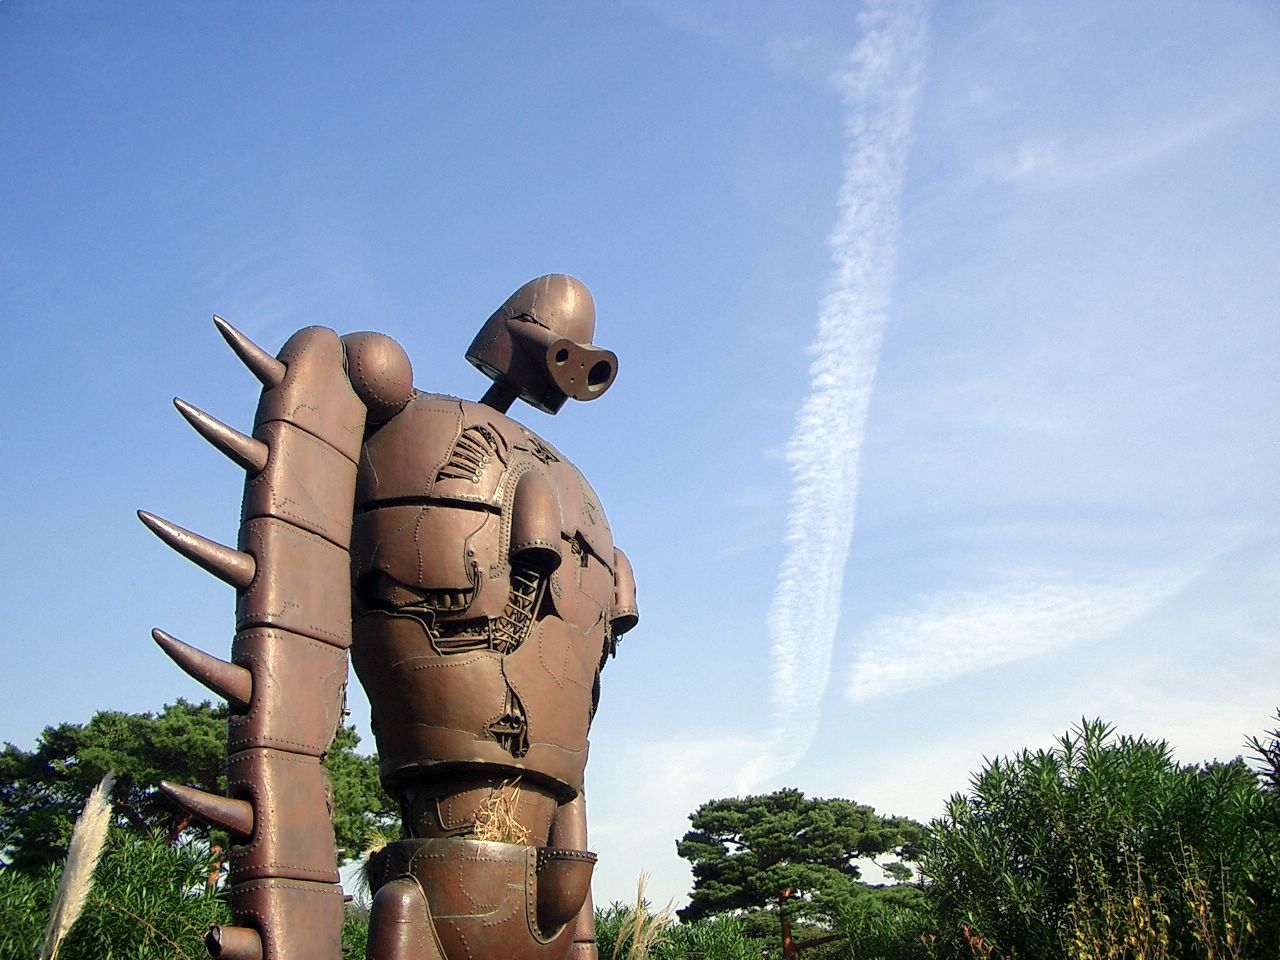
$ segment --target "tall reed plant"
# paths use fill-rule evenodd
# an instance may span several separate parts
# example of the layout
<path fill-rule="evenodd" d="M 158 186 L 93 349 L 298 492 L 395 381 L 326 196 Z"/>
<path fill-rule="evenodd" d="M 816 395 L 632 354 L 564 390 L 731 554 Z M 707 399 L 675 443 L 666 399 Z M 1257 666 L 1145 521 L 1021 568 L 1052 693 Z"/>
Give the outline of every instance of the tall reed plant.
<path fill-rule="evenodd" d="M 115 776 L 109 771 L 91 791 L 72 831 L 68 852 L 55 892 L 48 920 L 39 950 L 39 960 L 56 960 L 62 943 L 84 910 L 93 882 L 94 874 L 103 850 L 112 816 L 111 792 Z"/>

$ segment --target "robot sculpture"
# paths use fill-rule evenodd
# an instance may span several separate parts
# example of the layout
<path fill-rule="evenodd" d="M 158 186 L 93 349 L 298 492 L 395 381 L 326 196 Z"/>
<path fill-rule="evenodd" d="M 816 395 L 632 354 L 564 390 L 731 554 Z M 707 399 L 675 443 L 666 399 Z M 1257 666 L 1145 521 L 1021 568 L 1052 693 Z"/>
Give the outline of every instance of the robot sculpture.
<path fill-rule="evenodd" d="M 212 956 L 236 960 L 338 960 L 343 912 L 324 758 L 343 711 L 348 651 L 369 698 L 384 785 L 400 802 L 404 837 L 373 856 L 369 956 L 374 960 L 588 960 L 596 958 L 583 785 L 588 729 L 598 701 L 600 669 L 638 617 L 630 564 L 616 547 L 598 499 L 579 471 L 554 448 L 505 414 L 516 398 L 554 415 L 569 397 L 586 401 L 602 395 L 617 374 L 615 354 L 592 345 L 595 306 L 584 284 L 555 274 L 527 282 L 489 318 L 466 355 L 493 383 L 479 403 L 414 390 L 409 360 L 396 341 L 377 333 L 337 334 L 320 326 L 300 330 L 274 358 L 218 318 L 217 328 L 264 386 L 251 437 L 178 400 L 174 403 L 194 428 L 247 471 L 238 549 L 220 545 L 147 513 L 138 515 L 165 543 L 237 588 L 236 633 L 228 663 L 156 630 L 153 637 L 180 666 L 230 702 L 227 798 L 167 782 L 162 789 L 187 810 L 231 833 L 230 896 L 235 925 L 212 928 L 205 941 Z M 517 835 L 498 841 L 477 838 L 478 824 L 500 806 Z"/>

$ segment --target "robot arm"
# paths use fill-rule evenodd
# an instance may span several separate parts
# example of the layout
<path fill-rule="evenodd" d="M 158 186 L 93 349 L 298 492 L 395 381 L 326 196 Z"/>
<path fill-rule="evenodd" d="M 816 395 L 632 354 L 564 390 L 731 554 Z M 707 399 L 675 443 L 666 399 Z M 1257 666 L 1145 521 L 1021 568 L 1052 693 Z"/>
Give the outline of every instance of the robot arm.
<path fill-rule="evenodd" d="M 612 636 L 616 639 L 636 626 L 639 620 L 639 614 L 636 596 L 636 586 L 630 561 L 622 550 L 614 548 L 614 577 L 615 585 L 610 624 Z"/>
<path fill-rule="evenodd" d="M 351 634 L 349 550 L 356 472 L 366 424 L 388 419 L 410 398 L 412 373 L 405 353 L 389 338 L 367 332 L 340 338 L 331 330 L 314 326 L 297 332 L 275 359 L 217 317 L 218 330 L 264 386 L 251 438 L 180 401 L 174 402 L 193 427 L 247 471 L 238 549 L 222 546 L 142 511 L 140 519 L 170 546 L 237 588 L 236 631 L 230 664 L 203 653 L 158 630 L 154 638 L 181 667 L 230 702 L 228 738 L 228 798 L 169 783 L 161 786 L 180 806 L 231 833 L 230 897 L 235 926 L 213 928 L 205 941 L 212 955 L 238 959 L 340 958 L 343 895 L 338 879 L 328 780 L 321 763 L 341 718 Z"/>

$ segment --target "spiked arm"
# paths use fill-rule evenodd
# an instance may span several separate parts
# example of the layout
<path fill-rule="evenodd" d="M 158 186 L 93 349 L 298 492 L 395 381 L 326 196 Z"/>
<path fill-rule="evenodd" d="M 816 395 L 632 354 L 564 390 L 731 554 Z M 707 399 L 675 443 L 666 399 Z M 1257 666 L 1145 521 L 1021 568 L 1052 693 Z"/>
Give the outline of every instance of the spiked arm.
<path fill-rule="evenodd" d="M 321 763 L 341 718 L 351 637 L 349 551 L 356 470 L 367 411 L 348 380 L 342 342 L 333 331 L 315 326 L 297 332 L 275 359 L 217 317 L 218 330 L 264 386 L 250 438 L 180 400 L 177 408 L 199 433 L 247 471 L 238 549 L 223 546 L 147 513 L 139 516 L 163 541 L 237 588 L 236 635 L 229 664 L 156 630 L 154 639 L 183 668 L 231 704 L 228 739 L 229 798 L 166 783 L 163 789 L 176 803 L 231 832 L 230 898 L 236 926 L 213 928 L 205 942 L 212 955 L 242 960 L 339 960 L 343 904 L 329 802 L 329 784 Z"/>

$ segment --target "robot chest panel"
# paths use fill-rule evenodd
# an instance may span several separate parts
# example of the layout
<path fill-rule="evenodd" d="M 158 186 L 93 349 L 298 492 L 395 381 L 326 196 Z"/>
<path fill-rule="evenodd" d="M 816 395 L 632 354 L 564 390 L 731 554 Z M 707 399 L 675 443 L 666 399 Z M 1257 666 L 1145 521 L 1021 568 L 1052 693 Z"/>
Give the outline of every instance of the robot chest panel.
<path fill-rule="evenodd" d="M 612 567 L 612 536 L 598 498 L 574 465 L 548 443 L 518 423 L 486 406 L 441 395 L 419 394 L 400 413 L 365 441 L 357 474 L 356 513 L 382 506 L 442 501 L 481 505 L 499 513 L 508 507 L 515 480 L 528 469 L 540 470 L 555 488 L 566 539 L 579 535 L 607 567 Z"/>
<path fill-rule="evenodd" d="M 517 424 L 487 407 L 440 395 L 418 394 L 402 411 L 364 442 L 357 477 L 356 502 L 358 511 L 389 502 L 404 503 L 433 499 L 499 506 L 504 482 L 513 460 L 513 444 L 523 431 Z"/>
<path fill-rule="evenodd" d="M 352 547 L 354 580 L 374 590 L 380 600 L 403 603 L 427 593 L 439 595 L 453 614 L 494 615 L 506 601 L 505 584 L 510 568 L 517 486 L 530 472 L 540 475 L 552 501 L 547 506 L 552 526 L 539 535 L 558 543 L 563 566 L 552 584 L 555 601 L 576 623 L 608 606 L 612 585 L 613 551 L 611 533 L 599 500 L 574 465 L 537 435 L 489 407 L 439 395 L 418 394 L 404 410 L 367 439 L 361 454 Z"/>

